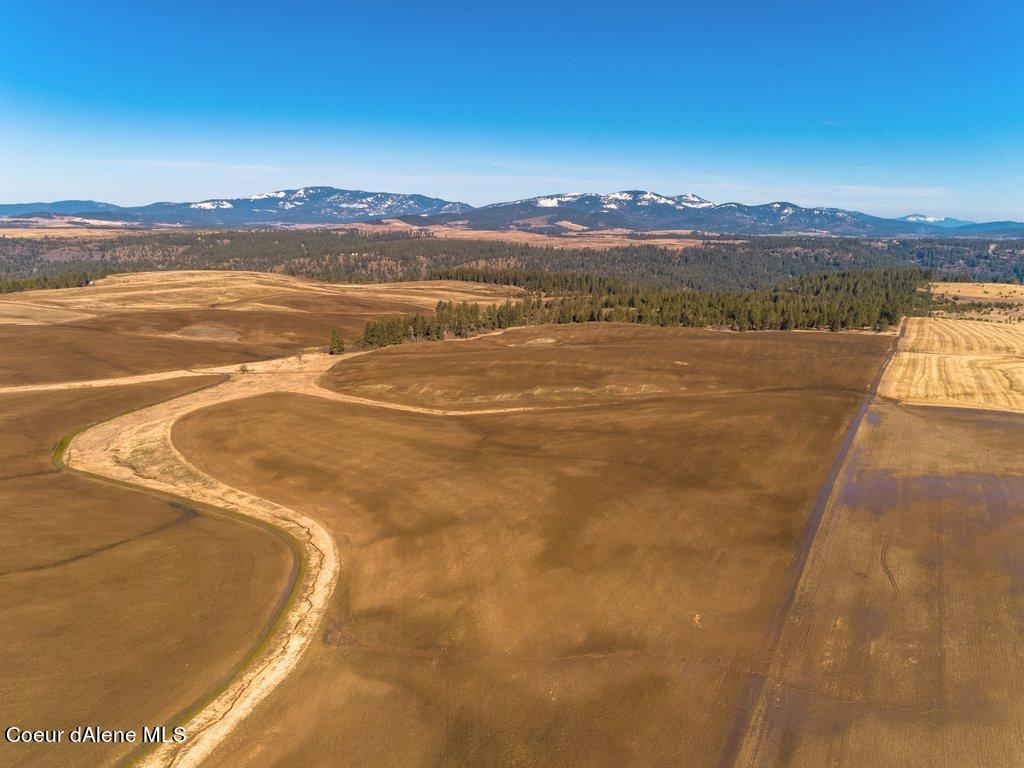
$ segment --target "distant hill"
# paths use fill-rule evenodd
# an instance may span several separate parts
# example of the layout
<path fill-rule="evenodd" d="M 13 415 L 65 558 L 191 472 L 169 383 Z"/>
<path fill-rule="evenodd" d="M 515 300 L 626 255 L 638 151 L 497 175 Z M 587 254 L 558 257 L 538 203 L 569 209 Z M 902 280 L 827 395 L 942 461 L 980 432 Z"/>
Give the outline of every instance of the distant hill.
<path fill-rule="evenodd" d="M 0 216 L 23 216 L 37 213 L 46 214 L 71 215 L 85 211 L 94 212 L 110 212 L 123 210 L 118 206 L 113 204 L 88 200 L 64 200 L 47 203 L 40 202 L 34 203 L 0 204 Z"/>
<path fill-rule="evenodd" d="M 745 235 L 774 234 L 810 234 L 883 237 L 911 235 L 958 236 L 1024 236 L 1024 223 L 1011 221 L 976 223 L 958 219 L 915 214 L 893 219 L 833 207 L 803 207 L 783 200 L 754 206 L 731 202 L 717 204 L 695 194 L 668 196 L 645 190 L 627 190 L 608 194 L 590 193 L 563 193 L 473 207 L 468 204 L 414 194 L 371 192 L 318 186 L 270 192 L 243 198 L 226 198 L 177 203 L 163 202 L 137 207 L 122 207 L 103 202 L 70 200 L 56 202 L 0 205 L 0 216 L 73 215 L 95 219 L 153 225 L 158 224 L 207 227 L 342 224 L 397 217 L 414 224 L 448 224 L 483 230 L 516 229 L 555 234 L 572 230 L 620 228 L 641 231 L 681 229 L 713 233 Z"/>
<path fill-rule="evenodd" d="M 189 226 L 244 226 L 286 224 L 335 224 L 411 215 L 436 215 L 463 212 L 471 207 L 465 204 L 420 195 L 360 191 L 319 186 L 270 192 L 244 198 L 212 199 L 194 202 L 160 202 L 138 207 L 124 207 L 90 201 L 62 201 L 58 203 L 36 203 L 0 206 L 0 215 L 27 215 L 33 213 L 55 213 L 84 216 L 91 218 L 153 224 L 173 224 Z"/>
<path fill-rule="evenodd" d="M 431 220 L 438 223 L 462 222 L 472 229 L 525 229 L 554 233 L 581 226 L 589 228 L 624 228 L 640 230 L 681 229 L 743 235 L 795 233 L 861 236 L 936 235 L 1015 235 L 1024 224 L 1009 222 L 980 224 L 950 219 L 940 219 L 916 214 L 898 219 L 888 219 L 854 211 L 828 207 L 807 208 L 788 202 L 780 201 L 759 205 L 746 205 L 732 202 L 716 204 L 696 195 L 668 196 L 642 190 L 631 190 L 611 194 L 575 193 L 550 195 L 484 206 L 458 215 L 433 216 Z"/>

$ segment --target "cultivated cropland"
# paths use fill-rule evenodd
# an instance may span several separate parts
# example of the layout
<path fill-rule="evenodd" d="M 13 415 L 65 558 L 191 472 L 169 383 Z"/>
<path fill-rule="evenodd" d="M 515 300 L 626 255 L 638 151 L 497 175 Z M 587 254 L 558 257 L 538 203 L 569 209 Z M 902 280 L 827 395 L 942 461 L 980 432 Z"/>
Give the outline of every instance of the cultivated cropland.
<path fill-rule="evenodd" d="M 0 299 L 0 726 L 67 732 L 82 724 L 118 731 L 182 726 L 188 740 L 161 744 L 0 741 L 0 766 L 231 767 L 732 766 L 1016 766 L 1024 762 L 1024 532 L 1024 330 L 1019 287 L 994 283 L 932 284 L 908 245 L 810 241 L 696 240 L 681 232 L 651 234 L 678 241 L 671 250 L 629 244 L 634 234 L 543 249 L 536 237 L 469 240 L 442 230 L 395 239 L 395 223 L 343 232 L 124 234 L 113 240 L 24 238 L 4 251 L 25 265 L 64 263 L 84 272 L 30 271 Z M 651 284 L 622 283 L 637 263 Z M 746 272 L 727 256 L 741 249 L 751 258 Z M 951 262 L 965 245 L 944 242 Z M 172 256 L 197 269 L 168 269 Z"/>

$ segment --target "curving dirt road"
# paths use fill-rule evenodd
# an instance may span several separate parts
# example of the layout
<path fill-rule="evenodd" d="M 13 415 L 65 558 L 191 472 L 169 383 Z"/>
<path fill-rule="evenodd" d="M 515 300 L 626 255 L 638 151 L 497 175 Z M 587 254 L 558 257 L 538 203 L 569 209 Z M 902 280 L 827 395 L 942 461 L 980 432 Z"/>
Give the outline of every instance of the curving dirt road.
<path fill-rule="evenodd" d="M 9 388 L 13 392 L 123 385 L 177 377 L 216 374 L 226 374 L 225 382 L 169 401 L 132 412 L 90 428 L 72 438 L 62 458 L 71 469 L 175 495 L 257 519 L 287 532 L 300 546 L 304 560 L 296 590 L 278 623 L 278 628 L 256 660 L 187 722 L 188 740 L 182 745 L 166 744 L 143 756 L 137 764 L 149 768 L 183 768 L 199 765 L 243 718 L 288 675 L 312 640 L 335 587 L 339 571 L 338 551 L 331 536 L 318 522 L 297 511 L 231 487 L 195 467 L 172 445 L 172 426 L 185 415 L 219 403 L 269 393 L 295 393 L 361 405 L 435 416 L 462 416 L 554 409 L 583 406 L 530 406 L 453 411 L 377 401 L 324 389 L 317 383 L 325 371 L 340 360 L 367 352 L 332 357 L 319 352 L 249 364 L 177 371 L 124 378 Z"/>
<path fill-rule="evenodd" d="M 284 530 L 299 543 L 305 560 L 296 589 L 276 632 L 257 660 L 187 723 L 189 738 L 183 745 L 164 745 L 142 757 L 140 766 L 194 766 L 199 764 L 237 723 L 288 674 L 310 642 L 335 585 L 339 570 L 337 549 L 329 533 L 314 520 L 294 510 L 232 488 L 194 467 L 176 450 L 170 438 L 174 422 L 186 414 L 217 403 L 273 391 L 308 391 L 333 359 L 318 355 L 250 366 L 261 373 L 239 373 L 237 367 L 224 383 L 180 398 L 135 411 L 87 430 L 72 439 L 64 455 L 65 464 L 74 469 L 184 497 L 252 517 Z"/>

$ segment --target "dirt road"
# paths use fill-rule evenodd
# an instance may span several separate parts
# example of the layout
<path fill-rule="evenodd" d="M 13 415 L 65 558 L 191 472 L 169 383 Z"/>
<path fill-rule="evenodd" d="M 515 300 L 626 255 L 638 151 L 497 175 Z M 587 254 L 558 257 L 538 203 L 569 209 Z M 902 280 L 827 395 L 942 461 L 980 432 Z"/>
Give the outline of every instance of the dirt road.
<path fill-rule="evenodd" d="M 175 447 L 170 437 L 174 423 L 187 414 L 212 405 L 273 392 L 295 393 L 352 403 L 435 416 L 465 416 L 581 406 L 532 406 L 453 411 L 377 401 L 327 390 L 317 383 L 325 371 L 342 359 L 367 353 L 363 352 L 336 357 L 314 353 L 239 366 L 223 366 L 199 370 L 185 370 L 124 378 L 7 388 L 16 392 L 123 385 L 153 380 L 220 373 L 227 377 L 224 383 L 99 424 L 73 437 L 64 454 L 64 463 L 72 469 L 182 497 L 257 519 L 286 531 L 299 544 L 304 560 L 296 590 L 279 622 L 279 628 L 261 654 L 243 673 L 187 722 L 189 738 L 183 745 L 166 744 L 144 756 L 139 765 L 182 768 L 199 765 L 213 749 L 293 668 L 312 639 L 337 582 L 339 567 L 337 546 L 326 529 L 316 521 L 294 510 L 233 488 L 194 467 Z"/>
<path fill-rule="evenodd" d="M 886 372 L 894 358 L 906 331 L 906 319 L 899 332 L 850 425 L 847 430 L 828 477 L 817 498 L 786 576 L 784 596 L 762 643 L 760 658 L 761 668 L 748 671 L 732 726 L 721 749 L 716 765 L 720 768 L 730 768 L 737 764 L 737 757 L 771 674 L 771 667 L 790 616 L 812 547 L 835 492 L 837 482 L 844 467 L 851 447 L 871 404 L 875 399 Z"/>

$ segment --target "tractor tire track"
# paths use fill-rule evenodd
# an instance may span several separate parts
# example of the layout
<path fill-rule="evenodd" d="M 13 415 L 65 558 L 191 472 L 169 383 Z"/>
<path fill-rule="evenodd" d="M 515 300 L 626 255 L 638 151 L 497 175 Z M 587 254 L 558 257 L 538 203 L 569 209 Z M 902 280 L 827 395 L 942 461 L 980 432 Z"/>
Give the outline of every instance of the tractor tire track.
<path fill-rule="evenodd" d="M 826 481 L 819 493 L 785 577 L 783 596 L 768 627 L 757 658 L 759 669 L 748 671 L 743 681 L 733 720 L 719 753 L 715 768 L 735 768 L 741 748 L 761 699 L 774 662 L 777 658 L 782 635 L 793 609 L 800 583 L 814 542 L 828 510 L 839 478 L 845 465 L 851 446 L 872 402 L 876 397 L 884 375 L 893 359 L 906 331 L 907 322 L 904 318 L 900 329 L 845 434 Z"/>

